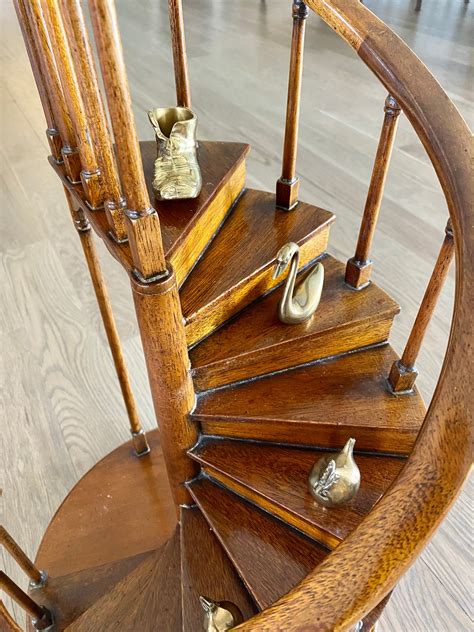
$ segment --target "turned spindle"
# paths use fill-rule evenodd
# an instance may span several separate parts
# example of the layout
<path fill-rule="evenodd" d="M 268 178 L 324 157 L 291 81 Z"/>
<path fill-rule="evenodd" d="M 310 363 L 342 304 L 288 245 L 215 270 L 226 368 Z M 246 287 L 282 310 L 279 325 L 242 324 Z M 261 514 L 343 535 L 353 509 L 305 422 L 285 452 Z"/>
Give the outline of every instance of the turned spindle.
<path fill-rule="evenodd" d="M 7 531 L 3 525 L 0 525 L 0 542 L 14 559 L 30 579 L 30 587 L 33 588 L 42 586 L 46 584 L 47 574 L 43 571 L 39 570 L 28 557 L 26 554 Z"/>
<path fill-rule="evenodd" d="M 53 620 L 51 612 L 45 607 L 38 604 L 2 571 L 0 571 L 0 588 L 8 595 L 23 609 L 27 612 L 32 619 L 32 624 L 36 630 L 46 630 L 52 626 Z"/>
<path fill-rule="evenodd" d="M 431 319 L 450 267 L 454 254 L 454 241 L 451 222 L 447 222 L 446 233 L 440 251 L 429 282 L 403 353 L 401 359 L 393 363 L 388 380 L 392 392 L 397 393 L 409 392 L 412 390 L 418 374 L 415 364 L 428 326 Z"/>
<path fill-rule="evenodd" d="M 293 24 L 289 71 L 289 73 L 285 131 L 281 175 L 276 185 L 276 206 L 285 210 L 290 210 L 296 206 L 298 201 L 299 180 L 296 176 L 296 166 L 299 118 L 303 64 L 303 55 L 305 31 L 305 24 L 309 11 L 305 3 L 301 0 L 294 0 L 292 7 Z"/>
<path fill-rule="evenodd" d="M 168 0 L 169 19 L 171 32 L 173 57 L 175 79 L 177 102 L 178 106 L 191 108 L 190 88 L 189 83 L 186 51 L 182 2 L 181 0 Z"/>
<path fill-rule="evenodd" d="M 392 95 L 387 95 L 384 108 L 385 114 L 377 150 L 370 183 L 354 257 L 347 262 L 345 278 L 347 284 L 356 289 L 361 290 L 369 284 L 372 268 L 372 262 L 370 258 L 370 251 L 376 227 L 382 199 L 400 113 L 400 108 Z"/>

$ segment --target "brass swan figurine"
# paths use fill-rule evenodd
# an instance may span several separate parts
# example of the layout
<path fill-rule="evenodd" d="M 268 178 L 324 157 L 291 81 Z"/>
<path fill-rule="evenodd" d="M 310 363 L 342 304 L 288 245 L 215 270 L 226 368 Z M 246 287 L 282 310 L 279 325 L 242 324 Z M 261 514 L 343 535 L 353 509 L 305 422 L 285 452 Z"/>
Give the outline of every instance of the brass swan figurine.
<path fill-rule="evenodd" d="M 309 478 L 309 488 L 311 493 L 318 503 L 326 507 L 332 507 L 344 504 L 350 501 L 357 494 L 360 484 L 360 471 L 353 457 L 353 450 L 355 443 L 355 439 L 350 438 L 345 445 L 341 452 L 329 454 L 320 458 L 312 468 Z"/>
<path fill-rule="evenodd" d="M 279 319 L 285 324 L 298 324 L 310 318 L 316 310 L 320 301 L 324 280 L 324 268 L 321 262 L 316 263 L 306 274 L 303 280 L 295 290 L 295 285 L 299 263 L 299 246 L 293 242 L 288 242 L 279 251 L 276 258 L 277 262 L 273 275 L 274 280 L 280 276 L 290 263 L 290 267 L 282 298 L 279 304 L 278 313 Z"/>
<path fill-rule="evenodd" d="M 226 601 L 216 602 L 204 596 L 200 596 L 199 599 L 202 607 L 205 613 L 204 624 L 203 629 L 207 632 L 225 632 L 243 622 L 243 616 L 239 609 L 235 604 Z"/>

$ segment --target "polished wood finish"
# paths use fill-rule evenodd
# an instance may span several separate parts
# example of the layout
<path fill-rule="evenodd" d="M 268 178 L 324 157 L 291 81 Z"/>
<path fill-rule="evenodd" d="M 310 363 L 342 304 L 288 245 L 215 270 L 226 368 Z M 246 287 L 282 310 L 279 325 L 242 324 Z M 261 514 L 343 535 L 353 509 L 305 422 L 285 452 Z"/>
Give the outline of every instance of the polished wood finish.
<path fill-rule="evenodd" d="M 13 2 L 22 34 L 35 81 L 38 92 L 45 117 L 47 125 L 46 135 L 48 140 L 53 158 L 58 162 L 63 161 L 61 152 L 62 142 L 55 121 L 51 102 L 46 89 L 46 81 L 40 63 L 39 53 L 32 30 L 32 26 L 29 20 L 25 5 L 25 0 L 15 0 Z"/>
<path fill-rule="evenodd" d="M 126 214 L 127 220 L 127 230 L 134 267 L 143 279 L 152 278 L 165 273 L 166 267 L 160 231 L 160 223 L 157 213 L 151 206 L 143 171 L 139 146 L 134 123 L 131 101 L 119 32 L 115 7 L 113 0 L 89 0 L 95 36 L 115 141 L 120 175 L 127 206 Z"/>
<path fill-rule="evenodd" d="M 149 382 L 160 433 L 169 481 L 176 506 L 191 503 L 189 493 L 184 486 L 185 481 L 196 476 L 197 466 L 187 458 L 187 450 L 197 442 L 198 430 L 194 422 L 189 419 L 189 414 L 195 405 L 195 395 L 190 373 L 190 364 L 186 344 L 186 340 L 175 276 L 171 271 L 167 279 L 153 283 L 141 284 L 132 277 L 132 291 L 148 373 Z"/>
<path fill-rule="evenodd" d="M 150 555 L 122 580 L 70 625 L 66 629 L 71 632 L 88 632 L 95 630 L 110 632 L 117 630 L 126 630 L 130 632 L 155 632 L 159 630 L 167 630 L 174 632 L 181 630 L 181 591 L 180 568 L 180 544 L 179 529 L 176 529 L 174 535 L 164 544 Z"/>
<path fill-rule="evenodd" d="M 398 123 L 400 108 L 393 96 L 389 95 L 386 99 L 384 108 L 385 114 L 376 155 L 356 248 L 354 257 L 347 262 L 345 281 L 356 289 L 361 289 L 369 285 L 372 268 L 372 262 L 369 257 L 371 247 L 374 236 L 382 200 Z"/>
<path fill-rule="evenodd" d="M 0 571 L 0 588 L 28 613 L 28 615 L 35 619 L 39 620 L 48 618 L 50 620 L 50 616 L 48 611 L 44 607 L 39 605 L 34 601 L 2 571 Z"/>
<path fill-rule="evenodd" d="M 60 5 L 62 17 L 73 59 L 75 70 L 80 86 L 80 92 L 89 125 L 90 133 L 100 167 L 100 183 L 104 193 L 104 207 L 109 219 L 109 226 L 116 241 L 123 241 L 127 237 L 124 214 L 125 204 L 118 175 L 116 163 L 101 95 L 94 60 L 80 0 L 60 0 Z"/>
<path fill-rule="evenodd" d="M 35 42 L 38 51 L 42 74 L 45 80 L 45 86 L 54 115 L 54 119 L 60 134 L 63 145 L 61 151 L 62 157 L 67 174 L 72 183 L 80 183 L 81 165 L 75 135 L 61 85 L 44 16 L 41 5 L 40 0 L 32 0 L 24 3 Z"/>
<path fill-rule="evenodd" d="M 402 355 L 401 359 L 393 364 L 388 378 L 391 389 L 396 393 L 411 392 L 418 373 L 415 364 L 418 355 L 425 335 L 447 276 L 449 268 L 454 256 L 454 238 L 449 221 L 444 239 L 436 262 L 409 337 Z"/>
<path fill-rule="evenodd" d="M 379 500 L 397 476 L 405 463 L 404 459 L 392 457 L 356 455 L 356 460 L 361 472 L 361 484 L 358 494 L 349 504 L 329 510 L 315 503 L 308 489 L 308 477 L 313 464 L 325 453 L 319 450 L 267 445 L 227 440 L 207 439 L 190 452 L 190 456 L 198 461 L 206 474 L 213 479 L 313 538 L 331 548 L 335 547 L 353 531 Z"/>
<path fill-rule="evenodd" d="M 250 593 L 260 609 L 266 608 L 296 585 L 329 554 L 328 549 L 311 541 L 286 525 L 202 476 L 189 484 L 190 491 L 213 531 L 220 541 Z"/>
<path fill-rule="evenodd" d="M 35 566 L 22 549 L 8 532 L 3 525 L 0 525 L 0 543 L 15 560 L 22 569 L 34 583 L 41 583 L 43 578 L 39 569 Z"/>
<path fill-rule="evenodd" d="M 177 101 L 178 106 L 191 108 L 191 103 L 190 90 L 188 74 L 183 15 L 182 0 L 168 0 L 168 6 L 172 43 L 173 58 Z"/>
<path fill-rule="evenodd" d="M 264 298 L 252 304 L 231 321 L 216 331 L 190 351 L 194 386 L 200 391 L 296 366 L 308 362 L 354 350 L 358 348 L 383 342 L 388 339 L 392 320 L 399 309 L 397 305 L 384 291 L 372 284 L 363 295 L 350 290 L 344 282 L 344 265 L 328 254 L 321 259 L 325 270 L 324 288 L 318 309 L 311 319 L 301 324 L 289 326 L 280 322 L 278 315 L 278 305 L 283 291 L 280 287 Z"/>
<path fill-rule="evenodd" d="M 0 632 L 22 632 L 22 630 L 15 621 L 10 614 L 6 608 L 4 602 L 0 599 Z"/>
<path fill-rule="evenodd" d="M 236 605 L 242 613 L 245 619 L 250 618 L 257 611 L 253 603 L 221 545 L 216 537 L 209 528 L 204 517 L 197 508 L 181 508 L 181 573 L 183 608 L 182 614 L 183 632 L 194 632 L 203 629 L 204 612 L 199 601 L 200 594 L 215 601 L 229 601 Z"/>
<path fill-rule="evenodd" d="M 59 507 L 43 537 L 36 559 L 37 567 L 46 568 L 51 579 L 69 575 L 108 564 L 159 548 L 173 533 L 176 523 L 176 518 L 157 430 L 149 433 L 151 452 L 140 460 L 135 457 L 132 441 L 126 442 L 97 463 L 77 484 Z"/>
<path fill-rule="evenodd" d="M 107 289 L 98 257 L 90 224 L 81 209 L 77 210 L 74 205 L 69 192 L 65 187 L 65 193 L 74 225 L 79 235 L 82 247 L 104 326 L 127 413 L 136 453 L 141 456 L 149 451 L 147 440 L 142 428 L 126 365 L 124 356 Z"/>
<path fill-rule="evenodd" d="M 305 22 L 309 12 L 305 3 L 301 0 L 293 0 L 292 12 L 293 24 L 290 59 L 285 130 L 281 176 L 276 185 L 276 203 L 277 207 L 287 210 L 294 208 L 298 202 L 299 180 L 296 176 L 296 165 L 300 103 L 303 66 L 303 59 L 305 28 Z"/>
<path fill-rule="evenodd" d="M 409 455 L 425 416 L 425 407 L 417 390 L 406 398 L 394 398 L 387 387 L 386 374 L 397 356 L 388 344 L 380 347 L 348 354 L 333 360 L 319 362 L 303 368 L 281 373 L 239 385 L 211 391 L 200 396 L 192 417 L 201 423 L 202 432 L 206 434 L 271 442 L 331 448 L 342 447 L 350 436 L 356 438 L 356 450 L 365 450 L 402 455 Z"/>
<path fill-rule="evenodd" d="M 278 250 L 284 242 L 293 241 L 300 245 L 301 265 L 305 265 L 318 256 L 326 249 L 329 233 L 329 226 L 335 217 L 329 212 L 311 205 L 300 203 L 297 214 L 288 214 L 281 210 L 275 210 L 275 195 L 255 190 L 246 190 L 233 209 L 225 223 L 181 289 L 180 295 L 183 312 L 186 322 L 186 334 L 189 345 L 195 344 L 254 300 L 281 282 L 281 279 L 273 279 L 273 268 Z"/>

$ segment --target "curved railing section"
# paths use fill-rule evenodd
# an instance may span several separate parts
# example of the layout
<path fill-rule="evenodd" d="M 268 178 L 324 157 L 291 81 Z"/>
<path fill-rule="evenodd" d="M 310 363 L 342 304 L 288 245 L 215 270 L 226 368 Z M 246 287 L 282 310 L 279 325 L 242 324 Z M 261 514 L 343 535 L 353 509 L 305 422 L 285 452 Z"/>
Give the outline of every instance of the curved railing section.
<path fill-rule="evenodd" d="M 470 469 L 472 434 L 469 414 L 474 408 L 471 380 L 472 375 L 474 235 L 472 176 L 470 161 L 472 136 L 464 120 L 434 77 L 405 43 L 387 26 L 357 0 L 307 0 L 306 5 L 318 14 L 351 46 L 387 89 L 409 120 L 427 151 L 438 177 L 448 205 L 456 253 L 456 287 L 454 311 L 448 346 L 439 380 L 416 444 L 400 475 L 382 499 L 354 532 L 295 588 L 269 608 L 235 629 L 258 631 L 295 630 L 348 630 L 376 606 L 392 589 L 426 544 L 455 500 Z"/>

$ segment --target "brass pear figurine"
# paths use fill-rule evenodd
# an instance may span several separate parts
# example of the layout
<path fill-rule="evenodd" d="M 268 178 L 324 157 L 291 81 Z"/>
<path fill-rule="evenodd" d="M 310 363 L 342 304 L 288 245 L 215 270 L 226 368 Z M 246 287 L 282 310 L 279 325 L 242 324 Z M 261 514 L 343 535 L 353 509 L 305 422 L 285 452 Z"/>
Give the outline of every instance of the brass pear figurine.
<path fill-rule="evenodd" d="M 310 318 L 316 310 L 320 301 L 324 280 L 324 266 L 320 263 L 316 263 L 306 274 L 303 280 L 295 290 L 295 286 L 299 263 L 299 246 L 295 243 L 289 242 L 280 249 L 276 257 L 277 263 L 274 271 L 273 278 L 278 278 L 290 263 L 290 267 L 282 298 L 279 304 L 278 313 L 279 319 L 285 324 L 298 324 Z"/>
<path fill-rule="evenodd" d="M 225 632 L 243 622 L 243 615 L 235 604 L 225 601 L 219 602 L 215 602 L 204 596 L 200 596 L 199 599 L 205 613 L 204 625 L 203 629 L 207 632 Z"/>
<path fill-rule="evenodd" d="M 312 468 L 309 478 L 309 488 L 311 493 L 318 503 L 326 507 L 333 507 L 347 503 L 357 494 L 360 484 L 360 471 L 353 457 L 353 450 L 356 439 L 350 438 L 345 445 L 341 452 L 329 454 L 320 458 Z"/>
<path fill-rule="evenodd" d="M 154 167 L 153 189 L 158 200 L 188 199 L 196 198 L 201 191 L 202 179 L 196 153 L 196 134 L 197 118 L 190 108 L 180 107 L 170 107 L 168 108 L 156 108 L 148 112 L 149 119 L 154 128 L 157 142 L 157 156 Z"/>

